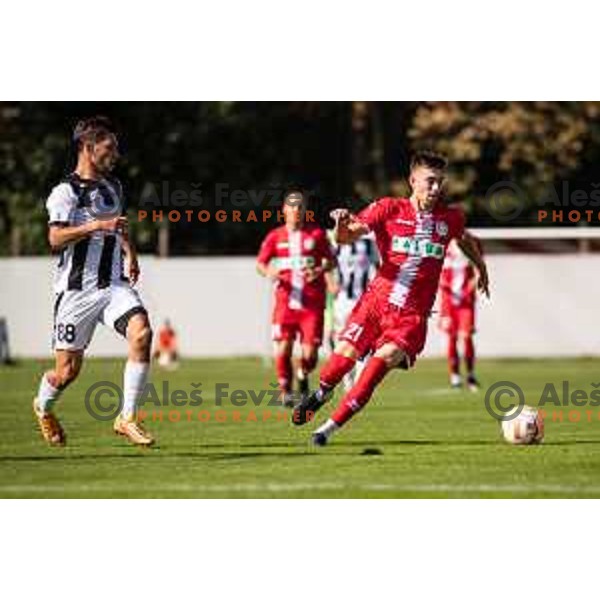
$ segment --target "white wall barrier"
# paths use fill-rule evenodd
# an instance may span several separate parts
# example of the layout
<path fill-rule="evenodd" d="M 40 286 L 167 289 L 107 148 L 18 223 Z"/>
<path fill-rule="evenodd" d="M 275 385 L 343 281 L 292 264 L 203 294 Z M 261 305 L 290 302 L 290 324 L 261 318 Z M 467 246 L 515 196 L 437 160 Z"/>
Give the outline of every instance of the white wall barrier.
<path fill-rule="evenodd" d="M 567 356 L 600 355 L 600 322 L 598 318 L 600 302 L 600 257 L 593 255 L 509 255 L 488 255 L 492 285 L 492 299 L 479 301 L 477 348 L 479 355 L 493 357 L 530 356 Z M 160 259 L 144 255 L 141 259 L 142 277 L 139 287 L 155 326 L 168 316 L 179 333 L 182 354 L 191 357 L 225 356 L 266 354 L 270 352 L 270 285 L 256 274 L 253 257 L 187 258 Z M 24 357 L 49 356 L 52 315 L 52 260 L 44 257 L 0 259 L 0 317 L 7 318 L 12 355 Z M 115 334 L 99 325 L 88 353 L 94 356 L 121 356 L 125 349 L 123 343 Z M 425 356 L 443 355 L 445 343 L 433 315 Z"/>

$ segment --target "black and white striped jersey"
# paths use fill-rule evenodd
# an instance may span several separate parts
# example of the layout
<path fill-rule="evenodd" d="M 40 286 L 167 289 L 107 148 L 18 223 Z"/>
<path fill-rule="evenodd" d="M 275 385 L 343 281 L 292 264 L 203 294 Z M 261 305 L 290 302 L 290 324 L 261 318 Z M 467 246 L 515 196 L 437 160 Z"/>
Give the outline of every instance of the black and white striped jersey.
<path fill-rule="evenodd" d="M 61 250 L 57 263 L 54 280 L 54 293 L 70 290 L 84 290 L 105 288 L 118 281 L 127 281 L 123 274 L 123 253 L 120 232 L 97 231 L 84 238 L 69 244 Z M 50 225 L 77 226 L 95 220 L 99 214 L 115 211 L 113 216 L 119 216 L 123 211 L 123 195 L 121 185 L 117 179 L 106 179 L 99 181 L 85 180 L 73 174 L 54 187 L 46 203 Z"/>
<path fill-rule="evenodd" d="M 379 261 L 379 256 L 373 234 L 367 234 L 351 244 L 342 244 L 333 246 L 337 260 L 337 268 L 340 291 L 348 300 L 358 300 L 362 295 L 376 272 Z"/>

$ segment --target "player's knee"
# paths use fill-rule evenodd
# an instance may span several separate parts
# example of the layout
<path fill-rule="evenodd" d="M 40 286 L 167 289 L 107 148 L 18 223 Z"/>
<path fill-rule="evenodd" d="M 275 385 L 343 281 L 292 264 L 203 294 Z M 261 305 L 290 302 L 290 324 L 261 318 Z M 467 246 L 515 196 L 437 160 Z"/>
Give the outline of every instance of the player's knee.
<path fill-rule="evenodd" d="M 67 386 L 76 379 L 80 371 L 80 363 L 72 361 L 70 361 L 59 366 L 55 371 L 51 382 L 56 388 L 61 389 Z"/>
<path fill-rule="evenodd" d="M 292 345 L 287 342 L 278 342 L 275 346 L 275 355 L 279 357 L 291 357 L 292 351 Z"/>
<path fill-rule="evenodd" d="M 128 336 L 131 345 L 140 350 L 149 351 L 151 346 L 153 336 L 153 332 L 148 322 L 145 318 L 144 320 L 132 320 L 129 325 Z"/>
<path fill-rule="evenodd" d="M 336 346 L 334 352 L 338 354 L 347 358 L 351 358 L 356 359 L 358 354 L 356 349 L 353 345 L 346 341 L 342 339 Z"/>
<path fill-rule="evenodd" d="M 408 358 L 406 352 L 402 349 L 393 344 L 386 344 L 378 349 L 374 356 L 383 359 L 389 368 L 394 368 L 403 364 L 407 361 Z"/>
<path fill-rule="evenodd" d="M 139 328 L 135 335 L 135 343 L 140 349 L 149 351 L 151 346 L 153 336 L 153 332 L 149 324 L 147 323 L 140 328 Z"/>

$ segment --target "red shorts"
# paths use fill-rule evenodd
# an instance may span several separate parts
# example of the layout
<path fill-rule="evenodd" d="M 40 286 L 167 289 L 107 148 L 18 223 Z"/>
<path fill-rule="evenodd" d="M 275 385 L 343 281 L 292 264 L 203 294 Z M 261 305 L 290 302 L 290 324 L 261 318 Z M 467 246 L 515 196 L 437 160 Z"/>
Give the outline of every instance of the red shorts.
<path fill-rule="evenodd" d="M 475 306 L 468 306 L 451 307 L 447 307 L 442 310 L 440 321 L 440 329 L 450 335 L 464 334 L 465 335 L 472 335 L 475 331 Z"/>
<path fill-rule="evenodd" d="M 340 340 L 347 341 L 355 347 L 361 357 L 368 353 L 373 352 L 386 343 L 393 343 L 404 351 L 408 356 L 408 364 L 403 366 L 408 367 L 413 365 L 417 356 L 423 349 L 426 340 L 428 315 L 420 314 L 410 310 L 404 310 L 379 299 L 376 295 L 366 292 L 359 301 L 350 315 L 344 328 L 339 337 Z"/>
<path fill-rule="evenodd" d="M 299 334 L 301 343 L 316 346 L 320 346 L 322 341 L 324 321 L 324 307 L 322 310 L 305 308 L 301 309 L 291 309 L 286 305 L 276 305 L 273 313 L 272 330 L 272 339 L 275 341 L 294 341 Z"/>

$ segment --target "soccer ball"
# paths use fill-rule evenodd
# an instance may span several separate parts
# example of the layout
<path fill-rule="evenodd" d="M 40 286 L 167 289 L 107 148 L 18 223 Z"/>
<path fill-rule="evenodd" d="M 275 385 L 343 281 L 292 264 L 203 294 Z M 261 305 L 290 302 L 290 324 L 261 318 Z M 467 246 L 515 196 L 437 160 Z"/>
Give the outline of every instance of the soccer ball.
<path fill-rule="evenodd" d="M 525 405 L 518 416 L 509 420 L 502 421 L 502 430 L 505 440 L 511 444 L 520 445 L 538 444 L 542 442 L 544 435 L 544 423 L 543 419 L 536 408 Z M 516 406 L 515 412 L 519 409 Z"/>

